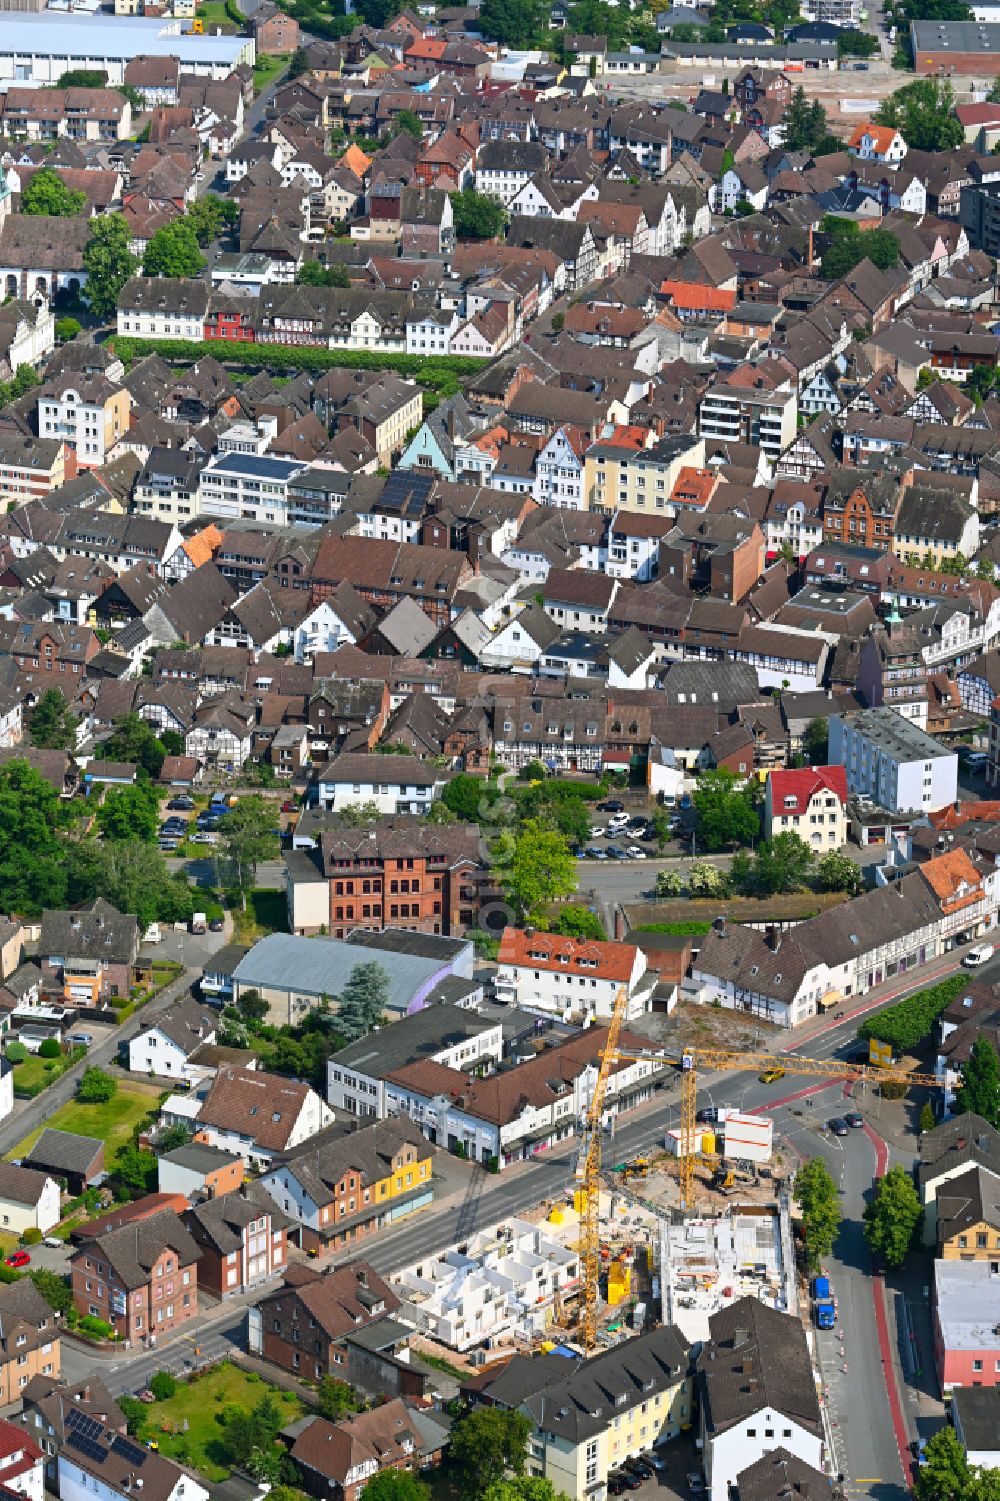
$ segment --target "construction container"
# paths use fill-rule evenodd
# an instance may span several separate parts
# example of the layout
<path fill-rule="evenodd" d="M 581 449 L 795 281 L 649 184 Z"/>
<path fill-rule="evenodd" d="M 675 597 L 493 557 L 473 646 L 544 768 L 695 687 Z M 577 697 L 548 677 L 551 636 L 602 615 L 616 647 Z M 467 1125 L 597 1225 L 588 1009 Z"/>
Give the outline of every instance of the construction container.
<path fill-rule="evenodd" d="M 616 1307 L 630 1294 L 631 1286 L 631 1269 L 618 1260 L 611 1265 L 608 1276 L 608 1291 L 607 1300 L 609 1307 Z"/>
<path fill-rule="evenodd" d="M 773 1141 L 773 1120 L 767 1115 L 751 1115 L 732 1111 L 727 1114 L 723 1129 L 725 1156 L 731 1160 L 744 1160 L 756 1163 L 765 1163 L 771 1160 Z"/>
<path fill-rule="evenodd" d="M 665 1134 L 663 1144 L 665 1151 L 677 1157 L 682 1155 L 681 1133 L 679 1129 L 670 1129 Z M 692 1155 L 696 1155 L 702 1151 L 703 1131 L 697 1127 L 691 1137 L 692 1147 Z M 714 1133 L 708 1133 L 708 1138 L 714 1142 Z"/>

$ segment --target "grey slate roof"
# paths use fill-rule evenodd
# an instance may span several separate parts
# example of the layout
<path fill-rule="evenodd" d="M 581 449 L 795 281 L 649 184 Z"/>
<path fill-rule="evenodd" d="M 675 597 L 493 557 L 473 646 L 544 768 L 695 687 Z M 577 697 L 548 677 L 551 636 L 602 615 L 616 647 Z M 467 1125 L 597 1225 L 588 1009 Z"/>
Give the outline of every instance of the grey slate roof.
<path fill-rule="evenodd" d="M 765 1407 L 792 1419 L 815 1435 L 823 1432 L 809 1352 L 802 1324 L 797 1317 L 769 1308 L 754 1297 L 744 1297 L 709 1317 L 710 1336 L 695 1365 L 702 1404 L 702 1420 L 709 1439 Z"/>
<path fill-rule="evenodd" d="M 574 1445 L 607 1429 L 620 1396 L 626 1409 L 674 1386 L 688 1373 L 689 1349 L 679 1329 L 669 1324 L 581 1362 L 565 1378 L 528 1397 L 523 1403 L 537 1426 Z"/>
<path fill-rule="evenodd" d="M 45 911 L 42 917 L 38 951 L 41 957 L 67 957 L 97 959 L 129 964 L 135 961 L 139 942 L 138 922 L 134 916 L 124 915 L 101 897 L 76 911 Z"/>
<path fill-rule="evenodd" d="M 435 981 L 446 967 L 441 961 L 380 950 L 366 953 L 357 946 L 339 940 L 323 938 L 305 938 L 275 933 L 261 940 L 236 967 L 233 978 L 242 986 L 262 989 L 293 990 L 299 994 L 338 997 L 356 965 L 372 960 L 377 961 L 389 975 L 388 1010 L 405 1012 L 416 995 Z"/>
<path fill-rule="evenodd" d="M 45 1128 L 38 1140 L 23 1160 L 23 1166 L 36 1166 L 54 1171 L 84 1174 L 91 1168 L 97 1156 L 103 1149 L 105 1143 L 101 1139 L 63 1131 L 53 1128 Z"/>
<path fill-rule="evenodd" d="M 200 1252 L 191 1235 L 172 1211 L 162 1211 L 146 1219 L 127 1224 L 83 1244 L 80 1250 L 92 1254 L 95 1249 L 110 1265 L 127 1290 L 142 1288 L 149 1280 L 151 1268 L 166 1246 L 175 1251 L 181 1266 L 189 1265 L 200 1257 Z"/>

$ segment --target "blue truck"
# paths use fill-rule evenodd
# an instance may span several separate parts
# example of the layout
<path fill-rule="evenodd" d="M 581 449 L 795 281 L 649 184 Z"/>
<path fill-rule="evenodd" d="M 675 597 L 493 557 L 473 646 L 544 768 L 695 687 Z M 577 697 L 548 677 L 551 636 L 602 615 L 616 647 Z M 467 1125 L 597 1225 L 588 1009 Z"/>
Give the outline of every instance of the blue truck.
<path fill-rule="evenodd" d="M 823 1274 L 814 1278 L 812 1290 L 813 1300 L 813 1312 L 816 1325 L 818 1329 L 832 1329 L 836 1321 L 836 1309 L 831 1284 L 829 1278 Z"/>

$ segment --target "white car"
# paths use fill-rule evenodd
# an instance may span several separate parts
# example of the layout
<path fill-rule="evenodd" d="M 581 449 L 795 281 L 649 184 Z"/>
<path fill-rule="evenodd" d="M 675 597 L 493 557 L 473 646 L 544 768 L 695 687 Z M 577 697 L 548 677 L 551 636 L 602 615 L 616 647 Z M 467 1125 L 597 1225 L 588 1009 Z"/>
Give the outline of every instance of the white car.
<path fill-rule="evenodd" d="M 593 839 L 606 837 L 607 831 L 604 827 L 598 827 L 591 829 L 589 837 Z"/>
<path fill-rule="evenodd" d="M 631 859 L 643 860 L 647 858 L 647 853 L 636 845 L 631 845 L 626 848 L 626 854 Z"/>
<path fill-rule="evenodd" d="M 973 968 L 978 967 L 988 962 L 994 955 L 994 946 L 990 944 L 984 944 L 971 949 L 962 959 L 962 966 Z"/>
<path fill-rule="evenodd" d="M 201 832 L 192 836 L 191 841 L 192 844 L 206 845 L 214 845 L 218 843 L 219 837 L 215 832 Z"/>

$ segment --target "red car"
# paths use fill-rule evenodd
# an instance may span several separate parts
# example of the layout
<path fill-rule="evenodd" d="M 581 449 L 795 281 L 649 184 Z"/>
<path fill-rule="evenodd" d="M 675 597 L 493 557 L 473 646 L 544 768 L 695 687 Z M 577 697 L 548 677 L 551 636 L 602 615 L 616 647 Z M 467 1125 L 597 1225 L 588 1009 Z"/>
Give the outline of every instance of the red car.
<path fill-rule="evenodd" d="M 297 803 L 290 801 L 285 801 L 281 806 L 281 813 L 291 813 L 297 811 Z"/>
<path fill-rule="evenodd" d="M 19 1250 L 12 1253 L 5 1258 L 5 1265 L 15 1268 L 25 1267 L 30 1264 L 30 1254 L 24 1250 Z"/>

